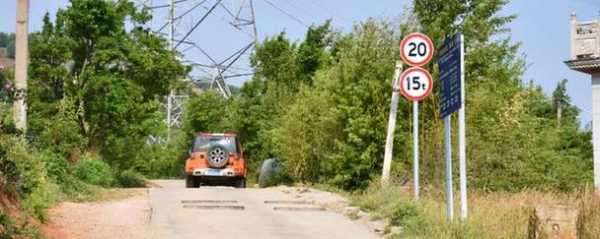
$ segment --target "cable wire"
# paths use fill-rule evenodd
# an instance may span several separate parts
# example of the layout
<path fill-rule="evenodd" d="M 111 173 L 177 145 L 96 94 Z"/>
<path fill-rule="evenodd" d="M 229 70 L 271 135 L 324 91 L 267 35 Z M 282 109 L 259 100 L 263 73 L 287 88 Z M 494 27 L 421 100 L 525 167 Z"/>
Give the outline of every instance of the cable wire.
<path fill-rule="evenodd" d="M 164 4 L 162 5 L 152 6 L 148 6 L 149 9 L 156 9 L 170 7 L 170 4 Z M 182 3 L 190 0 L 180 0 L 172 2 L 175 4 Z"/>
<path fill-rule="evenodd" d="M 216 4 L 214 4 L 202 18 L 191 28 L 179 42 L 175 45 L 174 49 L 175 49 L 182 43 L 180 42 L 186 40 L 197 27 L 207 18 L 210 14 L 222 1 L 223 0 L 218 0 Z"/>
<path fill-rule="evenodd" d="M 266 0 L 262 0 L 271 6 L 272 7 L 284 14 L 295 21 L 301 25 L 306 26 L 304 27 L 309 28 L 309 25 L 303 22 L 303 21 L 291 14 L 281 8 L 280 8 L 271 2 L 272 1 Z"/>

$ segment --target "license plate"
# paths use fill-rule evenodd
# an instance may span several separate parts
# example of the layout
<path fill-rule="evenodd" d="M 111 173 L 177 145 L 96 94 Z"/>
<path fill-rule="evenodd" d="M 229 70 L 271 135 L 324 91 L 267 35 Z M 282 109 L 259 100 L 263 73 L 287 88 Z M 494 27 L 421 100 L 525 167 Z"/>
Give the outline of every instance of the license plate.
<path fill-rule="evenodd" d="M 209 176 L 221 176 L 221 170 L 217 169 L 210 169 L 208 170 L 207 170 L 205 174 Z"/>

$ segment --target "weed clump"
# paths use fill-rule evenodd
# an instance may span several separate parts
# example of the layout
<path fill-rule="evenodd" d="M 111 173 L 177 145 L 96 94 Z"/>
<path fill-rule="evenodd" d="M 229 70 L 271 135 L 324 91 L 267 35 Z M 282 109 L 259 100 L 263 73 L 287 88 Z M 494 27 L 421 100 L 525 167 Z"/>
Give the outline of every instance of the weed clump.
<path fill-rule="evenodd" d="M 75 176 L 79 179 L 88 184 L 107 187 L 113 185 L 114 181 L 113 171 L 110 166 L 99 158 L 89 155 L 85 155 L 75 166 L 73 170 Z"/>
<path fill-rule="evenodd" d="M 579 205 L 579 215 L 577 223 L 578 238 L 587 239 L 598 238 L 600 235 L 600 196 L 595 196 L 591 193 L 586 193 L 581 199 Z"/>
<path fill-rule="evenodd" d="M 143 175 L 135 170 L 129 169 L 130 170 L 125 170 L 120 173 L 118 177 L 118 181 L 121 186 L 126 188 L 139 187 L 144 187 L 145 185 L 145 181 L 146 181 Z"/>

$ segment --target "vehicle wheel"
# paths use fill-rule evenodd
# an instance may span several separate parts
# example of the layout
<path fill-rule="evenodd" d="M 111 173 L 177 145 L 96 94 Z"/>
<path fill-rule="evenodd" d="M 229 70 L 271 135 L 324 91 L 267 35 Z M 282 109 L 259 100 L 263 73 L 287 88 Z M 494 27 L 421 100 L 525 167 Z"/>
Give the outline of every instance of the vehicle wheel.
<path fill-rule="evenodd" d="M 245 188 L 246 186 L 246 182 L 245 178 L 239 178 L 241 179 L 236 179 L 235 183 L 235 187 L 238 188 Z"/>
<path fill-rule="evenodd" d="M 194 188 L 199 187 L 200 184 L 198 178 L 197 180 L 194 176 L 188 175 L 186 177 L 186 188 Z"/>

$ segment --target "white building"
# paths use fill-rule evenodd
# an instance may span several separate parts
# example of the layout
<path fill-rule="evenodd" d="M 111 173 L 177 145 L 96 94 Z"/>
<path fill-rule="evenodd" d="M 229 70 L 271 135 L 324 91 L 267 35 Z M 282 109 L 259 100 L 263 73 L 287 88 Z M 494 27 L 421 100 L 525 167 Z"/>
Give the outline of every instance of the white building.
<path fill-rule="evenodd" d="M 589 21 L 585 22 L 578 22 L 574 13 L 571 16 L 571 59 L 565 62 L 571 69 L 591 75 L 592 101 L 592 122 L 593 144 L 594 178 L 594 183 L 598 192 L 600 192 L 600 20 Z"/>

